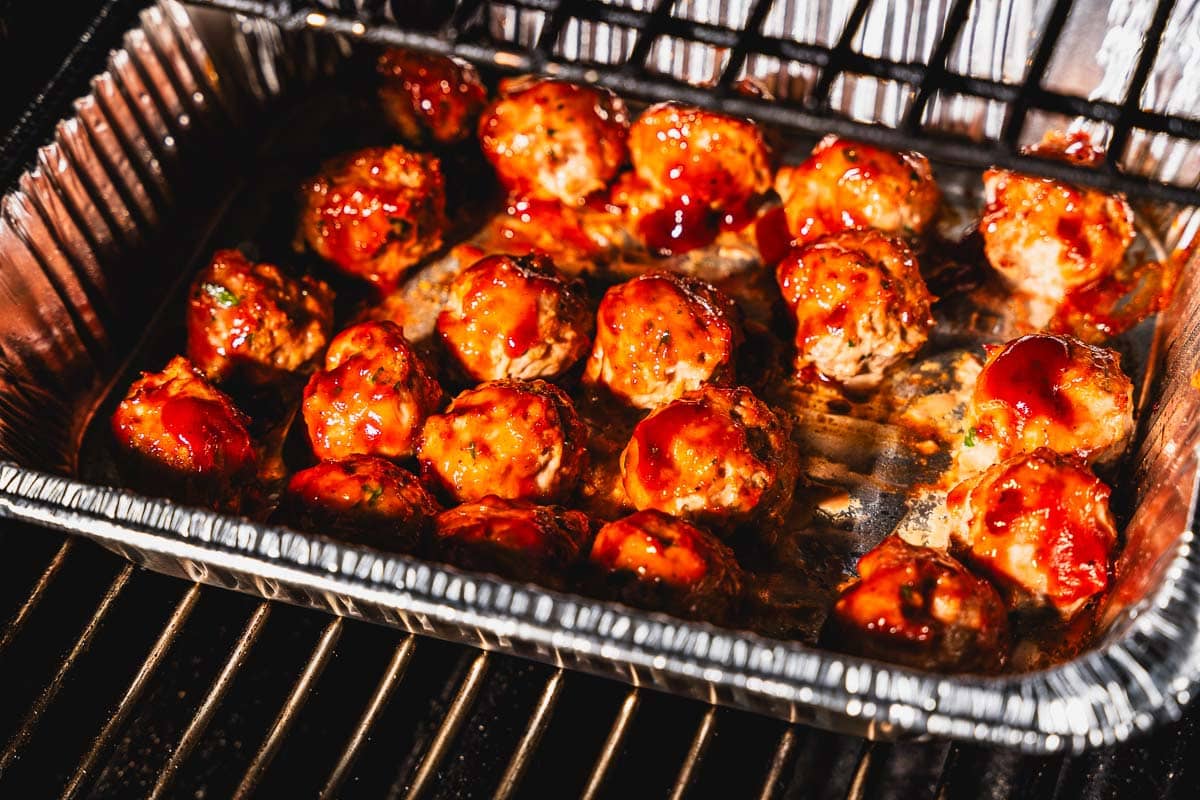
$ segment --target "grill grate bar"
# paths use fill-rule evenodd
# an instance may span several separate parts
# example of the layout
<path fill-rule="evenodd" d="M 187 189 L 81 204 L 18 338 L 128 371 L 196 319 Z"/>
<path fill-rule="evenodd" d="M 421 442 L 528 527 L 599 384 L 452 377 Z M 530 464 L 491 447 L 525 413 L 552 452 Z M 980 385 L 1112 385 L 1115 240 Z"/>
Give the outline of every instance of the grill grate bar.
<path fill-rule="evenodd" d="M 406 637 L 396 649 L 384 673 L 363 714 L 320 793 L 321 798 L 333 797 L 353 766 L 359 751 L 369 732 L 386 706 L 404 674 L 415 650 L 416 638 L 410 635 Z"/>
<path fill-rule="evenodd" d="M 489 652 L 483 651 L 476 656 L 447 713 L 420 765 L 410 785 L 405 797 L 412 800 L 422 794 L 436 772 L 438 765 L 450 747 L 481 687 L 489 666 Z"/>
<path fill-rule="evenodd" d="M 247 655 L 261 634 L 271 610 L 270 602 L 262 602 L 256 608 L 221 670 L 161 772 L 149 796 L 149 800 L 164 797 L 179 769 L 197 744 L 223 699 Z"/>
<path fill-rule="evenodd" d="M 724 92 L 736 81 L 749 53 L 751 46 L 757 44 L 761 39 L 760 31 L 772 4 L 771 0 L 753 0 L 742 31 L 735 46 L 731 50 L 728 62 L 718 82 L 719 91 Z"/>
<path fill-rule="evenodd" d="M 323 672 L 341 635 L 344 625 L 343 617 L 335 617 L 325 628 L 305 668 L 296 682 L 284 705 L 242 779 L 233 796 L 237 800 L 250 796 L 273 759 L 299 711 L 305 705 L 313 684 Z"/>
<path fill-rule="evenodd" d="M 923 113 L 928 103 L 947 71 L 946 65 L 952 49 L 959 37 L 960 33 L 970 14 L 972 4 L 971 0 L 954 0 L 946 19 L 944 28 L 932 55 L 924 77 L 919 84 L 916 95 L 900 126 L 910 134 L 917 134 L 920 130 Z"/>
<path fill-rule="evenodd" d="M 47 588 L 64 564 L 75 540 L 71 538 L 66 538 L 34 585 L 28 597 L 0 635 L 0 654 L 6 649 L 20 632 L 32 612 L 40 602 Z"/>
<path fill-rule="evenodd" d="M 1156 5 L 1154 16 L 1143 40 L 1142 49 L 1122 104 L 1121 114 L 1115 127 L 1106 155 L 1108 166 L 1115 169 L 1123 155 L 1132 127 L 1131 120 L 1135 111 L 1140 109 L 1142 91 L 1148 79 L 1161 46 L 1165 30 L 1175 4 L 1174 0 L 1160 0 Z"/>
<path fill-rule="evenodd" d="M 716 706 L 710 705 L 703 716 L 698 727 L 670 795 L 670 800 L 682 800 L 695 775 L 697 767 L 702 759 L 710 741 L 715 727 Z"/>
<path fill-rule="evenodd" d="M 581 795 L 581 800 L 595 800 L 602 786 L 604 779 L 627 732 L 640 701 L 639 689 L 635 688 L 628 693 L 619 710 L 617 716 L 603 745 L 600 754 Z"/>
<path fill-rule="evenodd" d="M 1019 143 L 1030 103 L 1041 87 L 1041 83 L 1071 9 L 1073 0 L 1055 0 L 1046 24 L 1027 69 L 1025 78 L 1016 97 L 1011 100 L 1007 117 L 1002 128 L 1001 135 L 1002 140 L 1016 147 Z"/>
<path fill-rule="evenodd" d="M 644 18 L 638 26 L 640 30 L 624 68 L 628 72 L 634 72 L 640 74 L 646 71 L 646 61 L 654 41 L 664 34 L 670 21 L 670 12 L 675 4 L 675 0 L 659 0 L 650 14 L 640 13 Z M 598 9 L 600 17 L 606 16 L 605 9 Z"/>
<path fill-rule="evenodd" d="M 830 98 L 830 89 L 836 77 L 847 69 L 849 56 L 853 53 L 852 45 L 854 39 L 859 33 L 867 12 L 872 4 L 872 0 L 857 0 L 847 19 L 838 41 L 829 54 L 829 60 L 821 69 L 809 99 L 808 105 L 811 110 L 822 110 L 829 114 L 831 109 Z"/>
<path fill-rule="evenodd" d="M 134 568 L 133 563 L 126 563 L 111 584 L 74 646 L 60 664 L 58 670 L 31 707 L 16 733 L 11 737 L 5 750 L 0 756 L 0 774 L 4 773 L 32 734 L 43 713 L 61 689 L 67 675 L 80 655 L 86 651 L 105 617 L 133 574 Z"/>
<path fill-rule="evenodd" d="M 561 691 L 564 680 L 564 671 L 558 668 L 549 679 L 523 735 L 502 777 L 495 794 L 495 800 L 506 800 L 515 794 L 529 762 L 548 726 Z"/>
<path fill-rule="evenodd" d="M 863 800 L 866 796 L 867 778 L 869 774 L 872 760 L 876 745 L 870 741 L 865 741 L 860 752 L 859 760 L 846 794 L 846 800 Z"/>
<path fill-rule="evenodd" d="M 766 776 L 759 794 L 759 800 L 772 800 L 776 794 L 785 768 L 790 758 L 796 742 L 796 730 L 795 726 L 788 726 L 781 735 L 775 750 Z"/>
<path fill-rule="evenodd" d="M 183 596 L 125 693 L 76 769 L 74 775 L 62 794 L 63 799 L 74 797 L 79 793 L 101 754 L 106 750 L 113 737 L 126 721 L 162 660 L 173 644 L 197 603 L 201 588 L 200 584 L 193 584 Z"/>

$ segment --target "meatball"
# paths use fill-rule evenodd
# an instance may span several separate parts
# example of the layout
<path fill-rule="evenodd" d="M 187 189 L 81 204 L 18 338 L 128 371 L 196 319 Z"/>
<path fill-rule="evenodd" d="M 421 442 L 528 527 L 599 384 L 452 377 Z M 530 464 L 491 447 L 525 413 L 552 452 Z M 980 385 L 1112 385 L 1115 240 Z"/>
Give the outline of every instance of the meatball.
<path fill-rule="evenodd" d="M 431 144 L 452 144 L 467 138 L 474 129 L 475 122 L 487 101 L 487 92 L 476 70 L 471 64 L 451 57 L 413 52 L 401 49 L 389 49 L 382 54 L 377 63 L 377 70 L 382 79 L 379 95 L 384 114 L 405 140 L 417 146 Z"/>
<path fill-rule="evenodd" d="M 893 152 L 829 135 L 820 142 L 806 161 L 799 165 L 781 167 L 776 174 L 775 188 L 782 200 L 791 234 L 801 241 L 810 241 L 823 235 L 851 229 L 877 229 L 896 236 L 915 237 L 923 234 L 937 215 L 940 193 L 926 157 L 913 151 Z"/>
<path fill-rule="evenodd" d="M 500 85 L 500 98 L 487 109 L 479 123 L 479 137 L 482 148 L 504 186 L 516 195 L 534 200 L 555 200 L 570 206 L 582 205 L 589 195 L 604 188 L 627 160 L 626 139 L 629 126 L 628 115 L 623 101 L 607 89 L 582 86 L 555 80 L 525 76 L 504 81 Z"/>
<path fill-rule="evenodd" d="M 721 529 L 751 521 L 762 522 L 777 521 L 790 506 L 798 469 L 798 456 L 787 425 L 745 387 L 725 388 L 705 386 L 657 409 L 638 424 L 621 457 L 622 480 L 628 499 L 638 510 L 655 509 Z"/>
<path fill-rule="evenodd" d="M 732 212 L 739 210 L 771 188 L 770 152 L 757 125 L 752 121 L 668 101 L 647 108 L 630 129 L 629 138 L 630 159 L 637 178 L 667 206 L 686 197 L 691 204 L 716 210 Z"/>
<path fill-rule="evenodd" d="M 813 367 L 823 375 L 853 388 L 870 388 L 880 383 L 886 370 L 923 347 L 933 321 L 930 310 L 933 299 L 919 271 L 915 257 L 904 241 L 873 231 L 848 231 L 831 235 L 792 251 L 777 265 L 776 278 L 780 291 L 796 322 L 795 344 L 797 368 Z"/>
<path fill-rule="evenodd" d="M 422 431 L 418 456 L 423 478 L 461 503 L 492 495 L 507 499 L 547 501 L 563 497 L 576 485 L 585 465 L 586 429 L 564 391 L 547 382 L 502 380 L 487 383 L 458 395 L 443 413 L 428 417 Z"/>
<path fill-rule="evenodd" d="M 1047 310 L 1029 321 L 1036 326 L 1044 325 L 1056 305 L 1072 290 L 1112 274 L 1122 263 L 1127 249 L 1134 239 L 1133 211 L 1123 195 L 1110 195 L 1094 189 L 1081 188 L 1050 179 L 993 169 L 984 173 L 986 209 L 979 226 L 988 262 L 1012 287 L 1029 296 L 1047 301 Z M 1087 135 L 1051 132 L 1032 152 L 1086 165 L 1098 162 L 1103 156 L 1092 147 Z"/>
<path fill-rule="evenodd" d="M 1001 666 L 1007 645 L 1007 617 L 1003 600 L 988 582 L 969 573 L 959 562 L 937 550 L 910 545 L 898 536 L 890 536 L 858 561 L 859 577 L 842 591 L 826 627 L 830 644 L 851 653 L 923 669 L 943 671 L 992 671 Z"/>
<path fill-rule="evenodd" d="M 552 378 L 561 375 L 586 353 L 590 344 L 588 333 L 591 317 L 580 281 L 569 281 L 557 271 L 549 257 L 537 254 L 526 256 L 497 255 L 484 258 L 457 275 L 451 285 L 446 306 L 437 318 L 437 330 L 443 343 L 468 375 L 476 380 Z"/>
<path fill-rule="evenodd" d="M 234 510 L 238 507 L 242 486 L 256 475 L 258 455 L 248 430 L 249 419 L 236 408 L 229 397 L 211 385 L 186 358 L 177 355 L 159 373 L 144 373 L 133 384 L 113 415 L 112 428 L 118 444 L 128 458 L 134 480 L 156 491 L 165 491 L 186 501 L 214 504 Z"/>
<path fill-rule="evenodd" d="M 733 377 L 734 353 L 742 338 L 740 316 L 732 300 L 705 281 L 669 273 L 653 271 L 611 288 L 600 302 L 593 348 L 583 377 L 586 383 L 602 385 L 624 403 L 638 408 L 654 408 L 706 383 L 728 384 Z"/>
<path fill-rule="evenodd" d="M 333 320 L 333 293 L 325 283 L 306 276 L 297 280 L 288 277 L 276 266 L 264 263 L 252 263 L 236 249 L 216 252 L 210 265 L 197 276 L 190 291 L 187 314 L 188 358 L 212 381 L 223 381 L 238 373 L 253 383 L 267 382 L 283 373 L 308 371 L 317 363 L 331 333 Z"/>
<path fill-rule="evenodd" d="M 441 388 L 405 338 L 401 327 L 390 321 L 373 321 L 358 324 L 344 330 L 333 339 L 325 356 L 325 369 L 314 373 L 305 387 L 302 410 L 314 454 L 321 460 L 339 459 L 356 454 L 376 455 L 388 458 L 399 458 L 413 455 L 418 434 L 425 419 L 442 402 Z"/>
<path fill-rule="evenodd" d="M 590 564 L 598 575 L 603 593 L 630 604 L 669 611 L 708 621 L 719 621 L 726 616 L 742 591 L 743 574 L 732 551 L 715 536 L 684 521 L 657 510 L 644 510 L 605 525 L 599 531 L 591 547 Z"/>
<path fill-rule="evenodd" d="M 394 145 L 386 148 L 367 148 L 324 164 L 319 175 L 303 188 L 302 235 L 312 250 L 348 274 L 365 279 L 385 293 L 395 287 L 408 269 L 441 248 L 446 227 L 444 182 L 439 159 Z"/>
<path fill-rule="evenodd" d="M 562 586 L 567 569 L 577 562 L 588 545 L 590 530 L 588 519 L 582 512 L 486 495 L 477 502 L 461 505 L 442 513 L 436 518 L 432 548 L 437 557 L 468 569 L 494 572 L 516 580 L 535 581 L 554 587 Z"/>
<path fill-rule="evenodd" d="M 959 465 L 968 475 L 1020 453 L 1045 447 L 1101 467 L 1113 464 L 1124 452 L 1133 431 L 1132 381 L 1121 371 L 1119 355 L 1106 348 L 1087 345 L 1069 336 L 1037 334 L 1021 337 L 1002 346 L 990 346 L 988 358 L 978 378 L 966 417 L 967 433 L 959 453 Z"/>
<path fill-rule="evenodd" d="M 1043 448 L 996 464 L 979 476 L 956 487 L 948 497 L 948 508 L 961 524 L 952 531 L 953 542 L 962 549 L 964 561 L 1009 591 L 1010 605 L 1046 604 L 1068 619 L 1107 586 L 1117 534 L 1108 503 L 1110 491 L 1085 465 Z"/>
<path fill-rule="evenodd" d="M 382 458 L 357 454 L 338 461 L 327 461 L 296 473 L 289 482 L 281 506 L 281 519 L 295 527 L 392 550 L 411 552 L 417 548 L 439 508 L 415 475 Z"/>

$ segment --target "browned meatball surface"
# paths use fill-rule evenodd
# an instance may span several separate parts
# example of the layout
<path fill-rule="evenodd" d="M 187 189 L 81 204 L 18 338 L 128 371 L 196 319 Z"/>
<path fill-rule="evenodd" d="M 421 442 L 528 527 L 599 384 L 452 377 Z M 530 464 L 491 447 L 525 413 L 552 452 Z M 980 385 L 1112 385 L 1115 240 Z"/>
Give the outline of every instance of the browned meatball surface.
<path fill-rule="evenodd" d="M 458 506 L 442 513 L 436 518 L 432 547 L 436 556 L 464 568 L 494 572 L 513 579 L 535 581 L 554 587 L 561 586 L 567 569 L 579 560 L 590 540 L 590 526 L 584 513 L 553 506 L 536 505 L 530 502 L 487 496 L 475 502 Z"/>
<path fill-rule="evenodd" d="M 629 125 L 628 114 L 622 100 L 607 89 L 577 85 L 561 81 L 526 76 L 501 82 L 500 97 L 484 112 L 479 125 L 479 140 L 501 183 L 515 195 L 535 200 L 554 200 L 570 206 L 582 205 L 588 196 L 604 188 L 627 160 L 626 139 Z"/>
<path fill-rule="evenodd" d="M 314 454 L 321 460 L 339 459 L 356 454 L 377 455 L 389 458 L 402 458 L 413 454 L 417 437 L 427 415 L 437 407 L 442 397 L 441 388 L 406 339 L 400 326 L 388 321 L 360 323 L 344 330 L 333 339 L 325 356 L 325 368 L 313 374 L 305 389 L 302 410 Z"/>
<path fill-rule="evenodd" d="M 486 257 L 457 275 L 451 285 L 445 308 L 437 318 L 437 332 L 448 350 L 470 377 L 480 382 L 508 378 L 528 379 L 558 377 L 588 352 L 591 318 L 581 281 L 565 279 L 548 257 L 538 254 L 525 256 L 495 255 Z"/>
<path fill-rule="evenodd" d="M 638 408 L 654 408 L 706 383 L 728 384 L 733 378 L 735 350 L 742 340 L 740 316 L 733 301 L 705 281 L 664 272 L 651 272 L 609 289 L 600 304 L 592 352 L 586 368 L 584 382 L 603 386 L 622 402 Z"/>
<path fill-rule="evenodd" d="M 387 118 L 407 142 L 418 146 L 428 144 L 451 144 L 464 140 L 474 132 L 476 121 L 487 100 L 487 92 L 476 69 L 467 62 L 451 57 L 421 53 L 396 48 L 386 50 L 377 61 L 377 70 L 382 79 L 379 91 L 380 102 Z"/>
<path fill-rule="evenodd" d="M 798 468 L 798 457 L 786 423 L 745 388 L 702 387 L 655 410 L 638 424 L 620 459 L 625 493 L 634 507 L 640 510 L 655 509 L 722 529 L 752 521 L 765 522 L 781 518 L 791 504 Z"/>
<path fill-rule="evenodd" d="M 583 470 L 586 454 L 586 430 L 565 392 L 544 381 L 503 380 L 486 383 L 458 395 L 443 413 L 431 416 L 424 423 L 418 456 L 423 478 L 461 503 L 477 500 L 487 495 L 544 502 L 564 497 L 574 488 Z"/>
<path fill-rule="evenodd" d="M 910 151 L 893 152 L 830 135 L 821 141 L 807 160 L 799 165 L 780 167 L 775 178 L 775 188 L 782 200 L 791 234 L 804 243 L 842 230 L 875 229 L 897 236 L 914 237 L 923 234 L 935 219 L 940 202 L 940 194 L 928 161 L 923 155 Z"/>
<path fill-rule="evenodd" d="M 187 501 L 217 503 L 235 508 L 245 483 L 255 476 L 258 456 L 248 430 L 249 420 L 226 395 L 211 385 L 187 359 L 177 356 L 159 373 L 144 373 L 134 382 L 114 413 L 111 423 L 115 438 L 135 469 L 144 474 L 136 476 L 140 482 L 153 484 L 156 489 L 173 489 Z"/>
<path fill-rule="evenodd" d="M 1001 346 L 991 347 L 966 414 L 967 435 L 958 453 L 958 462 L 968 475 L 1020 453 L 1045 447 L 1101 467 L 1114 464 L 1126 449 L 1133 432 L 1133 384 L 1121 369 L 1119 355 L 1110 349 L 1088 345 L 1070 336 L 1037 334 L 1021 337 Z"/>
<path fill-rule="evenodd" d="M 303 189 L 302 236 L 313 251 L 348 274 L 365 280 L 385 292 L 394 288 L 411 267 L 441 248 L 446 227 L 444 180 L 438 158 L 396 146 L 368 148 L 329 161 Z"/>
<path fill-rule="evenodd" d="M 848 586 L 837 601 L 826 630 L 829 643 L 851 653 L 923 669 L 942 671 L 994 671 L 1002 664 L 1007 646 L 1007 613 L 1002 599 L 988 582 L 971 574 L 952 558 L 934 549 L 910 545 L 896 536 L 890 536 L 858 561 L 859 578 Z"/>
<path fill-rule="evenodd" d="M 933 320 L 930 309 L 933 299 L 919 271 L 914 254 L 903 241 L 875 231 L 849 231 L 825 237 L 792 251 L 776 267 L 776 281 L 795 322 L 796 365 L 800 370 L 811 366 L 824 376 L 855 388 L 872 388 L 884 378 L 886 370 L 920 349 L 926 343 Z"/>
<path fill-rule="evenodd" d="M 1036 327 L 1044 326 L 1057 306 L 1069 291 L 1112 274 L 1121 264 L 1134 237 L 1133 212 L 1123 195 L 1111 195 L 1045 178 L 992 169 L 983 174 L 987 206 L 979 225 L 988 261 L 1013 288 L 1042 302 L 1032 312 L 1029 322 Z M 1052 131 L 1031 152 L 1085 165 L 1099 163 L 1103 157 L 1084 133 L 1064 134 Z"/>
<path fill-rule="evenodd" d="M 292 475 L 281 503 L 281 517 L 291 525 L 317 533 L 345 538 L 389 550 L 411 552 L 420 545 L 422 534 L 428 530 L 440 508 L 414 475 L 381 457 L 358 455 L 335 461 L 326 461 Z"/>
<path fill-rule="evenodd" d="M 188 359 L 211 380 L 220 382 L 238 374 L 255 383 L 267 382 L 283 373 L 308 371 L 318 363 L 331 333 L 333 321 L 333 291 L 324 283 L 306 276 L 293 280 L 272 264 L 251 262 L 236 249 L 217 251 L 208 267 L 199 273 L 192 285 L 187 309 Z"/>
<path fill-rule="evenodd" d="M 1048 605 L 1066 619 L 1072 616 L 1108 586 L 1112 557 L 1117 541 L 1116 527 L 1108 504 L 1110 491 L 1084 464 L 1042 448 L 995 465 L 977 477 L 958 486 L 949 494 L 948 507 L 960 523 L 952 532 L 953 540 L 963 552 L 964 561 L 1007 590 L 1011 606 Z"/>
<path fill-rule="evenodd" d="M 742 591 L 743 575 L 732 551 L 715 536 L 689 523 L 657 510 L 644 510 L 605 525 L 599 530 L 591 548 L 590 561 L 606 591 L 624 602 L 679 613 L 696 618 L 719 621 Z"/>

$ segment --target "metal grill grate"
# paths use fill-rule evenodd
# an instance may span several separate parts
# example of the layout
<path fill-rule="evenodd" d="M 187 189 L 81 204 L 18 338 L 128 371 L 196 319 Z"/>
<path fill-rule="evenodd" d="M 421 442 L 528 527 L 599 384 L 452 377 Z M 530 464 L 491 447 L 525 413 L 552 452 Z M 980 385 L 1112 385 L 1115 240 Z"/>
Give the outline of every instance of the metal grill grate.
<path fill-rule="evenodd" d="M 200 4 L 269 17 L 285 28 L 320 27 L 354 37 L 435 52 L 448 52 L 510 72 L 537 72 L 607 86 L 625 95 L 652 100 L 677 99 L 753 117 L 813 136 L 831 132 L 887 147 L 916 149 L 935 159 L 977 168 L 997 165 L 1157 200 L 1187 204 L 1200 203 L 1195 174 L 1177 175 L 1169 182 L 1121 170 L 1132 163 L 1130 142 L 1159 136 L 1161 145 L 1200 142 L 1200 120 L 1147 108 L 1145 92 L 1175 6 L 1174 0 L 1158 0 L 1143 32 L 1144 38 L 1120 100 L 1079 96 L 1046 86 L 1047 69 L 1071 47 L 1066 31 L 1072 5 L 1070 0 L 1055 0 L 1046 16 L 1024 77 L 1015 81 L 983 77 L 951 66 L 951 56 L 972 14 L 986 4 L 954 0 L 949 5 L 927 62 L 900 61 L 866 55 L 856 47 L 874 0 L 856 0 L 835 42 L 825 45 L 764 33 L 768 19 L 786 0 L 749 0 L 741 25 L 691 20 L 684 0 L 608 1 L 596 0 L 463 0 L 437 17 L 441 25 L 432 30 L 410 30 L 395 23 L 412 13 L 411 4 L 370 1 L 315 4 L 246 0 L 201 0 Z M 1021 153 L 1022 136 L 1030 122 L 1039 115 L 1078 119 L 1109 139 L 1108 158 L 1101 168 L 1089 168 Z M 898 88 L 908 105 L 895 125 L 869 123 L 839 112 L 833 98 L 839 81 L 863 76 Z M 766 100 L 738 93 L 736 86 L 750 58 L 770 58 L 815 71 L 816 78 L 801 98 Z M 937 97 L 999 105 L 1005 118 L 995 135 L 958 135 L 939 128 L 929 112 Z M 702 87 L 654 70 L 648 62 L 656 47 L 697 44 L 720 65 L 711 86 Z M 578 37 L 585 24 L 590 31 L 632 37 L 632 47 L 614 47 L 612 63 L 587 63 L 570 58 L 562 40 L 569 29 Z M 494 37 L 487 24 L 499 7 L 517 16 L 516 37 Z"/>
<path fill-rule="evenodd" d="M 103 550 L 41 531 L 9 527 L 0 538 L 13 560 L 7 567 L 0 611 L 8 621 L 0 634 L 0 669 L 8 682 L 0 710 L 0 796 L 292 796 L 319 791 L 319 796 L 464 797 L 620 796 L 882 798 L 1103 797 L 1128 787 L 1151 796 L 1186 795 L 1200 775 L 1192 753 L 1200 742 L 1192 716 L 1146 739 L 1075 758 L 1033 757 L 950 743 L 876 744 L 623 686 L 589 677 L 168 579 L 135 568 Z"/>

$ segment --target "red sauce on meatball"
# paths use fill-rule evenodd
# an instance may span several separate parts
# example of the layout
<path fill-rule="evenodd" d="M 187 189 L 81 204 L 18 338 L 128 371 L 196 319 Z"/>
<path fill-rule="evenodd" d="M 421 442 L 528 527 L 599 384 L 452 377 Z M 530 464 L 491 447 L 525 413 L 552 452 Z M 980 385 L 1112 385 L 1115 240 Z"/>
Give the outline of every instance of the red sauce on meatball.
<path fill-rule="evenodd" d="M 1065 341 L 1051 336 L 1032 335 L 1022 337 L 1007 345 L 980 377 L 984 393 L 1012 407 L 1023 420 L 1038 417 L 1050 419 L 1065 425 L 1072 424 L 1073 410 L 1070 400 L 1061 394 L 1062 376 L 1071 363 L 1068 345 Z"/>
<path fill-rule="evenodd" d="M 1090 260 L 1092 256 L 1092 248 L 1083 230 L 1083 220 L 1081 216 L 1075 215 L 1067 215 L 1059 218 L 1056 225 L 1056 231 L 1059 238 L 1063 240 L 1072 256 L 1080 260 Z"/>
<path fill-rule="evenodd" d="M 688 196 L 674 198 L 663 208 L 647 214 L 639 223 L 639 233 L 649 249 L 657 255 L 663 256 L 678 255 L 704 246 L 712 242 L 720 232 L 720 215 L 704 205 L 693 203 Z"/>
<path fill-rule="evenodd" d="M 772 265 L 778 263 L 792 247 L 793 241 L 788 225 L 786 210 L 782 207 L 776 207 L 757 218 L 755 225 L 755 240 L 764 265 Z"/>
<path fill-rule="evenodd" d="M 243 428 L 233 424 L 226 409 L 218 403 L 192 397 L 182 396 L 165 400 L 161 410 L 161 419 L 164 431 L 187 446 L 191 454 L 194 467 L 201 471 L 215 470 L 225 460 L 241 463 L 253 460 L 253 448 Z"/>
<path fill-rule="evenodd" d="M 646 489 L 653 492 L 663 492 L 676 488 L 680 474 L 673 450 L 681 435 L 690 429 L 704 431 L 706 444 L 715 452 L 726 453 L 748 449 L 744 430 L 731 425 L 714 424 L 712 407 L 701 399 L 693 400 L 680 399 L 639 424 L 635 432 L 641 455 L 638 466 L 638 478 Z"/>

